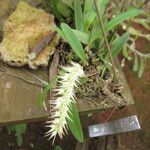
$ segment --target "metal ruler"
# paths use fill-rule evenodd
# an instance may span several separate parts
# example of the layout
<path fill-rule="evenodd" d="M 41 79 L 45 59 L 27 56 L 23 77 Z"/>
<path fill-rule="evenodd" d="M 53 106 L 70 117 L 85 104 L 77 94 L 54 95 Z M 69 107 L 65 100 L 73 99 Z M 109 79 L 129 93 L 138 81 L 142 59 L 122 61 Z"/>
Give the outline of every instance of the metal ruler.
<path fill-rule="evenodd" d="M 95 137 L 109 135 L 121 133 L 132 131 L 138 130 L 141 129 L 138 119 L 136 115 L 134 115 L 129 117 L 128 117 L 112 121 L 107 122 L 105 123 L 97 124 L 89 126 L 89 136 L 91 137 Z"/>

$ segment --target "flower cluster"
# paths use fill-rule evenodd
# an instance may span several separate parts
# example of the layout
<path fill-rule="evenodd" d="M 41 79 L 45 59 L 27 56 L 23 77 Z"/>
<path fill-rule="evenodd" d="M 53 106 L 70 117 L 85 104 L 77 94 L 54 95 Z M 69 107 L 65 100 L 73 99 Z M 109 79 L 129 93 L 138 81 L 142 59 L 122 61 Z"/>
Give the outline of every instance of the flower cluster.
<path fill-rule="evenodd" d="M 56 90 L 56 99 L 50 101 L 52 107 L 51 116 L 51 120 L 46 122 L 47 123 L 47 127 L 51 129 L 45 134 L 51 138 L 48 139 L 54 138 L 54 141 L 57 134 L 62 138 L 64 134 L 64 130 L 66 133 L 67 123 L 67 119 L 69 119 L 69 115 L 68 115 L 70 107 L 71 102 L 75 102 L 75 87 L 77 86 L 77 82 L 79 82 L 79 78 L 82 77 L 84 77 L 84 73 L 83 69 L 79 64 L 72 62 L 72 66 L 66 67 L 62 67 L 63 74 L 62 72 L 62 74 L 58 76 L 58 82 L 59 84 Z"/>

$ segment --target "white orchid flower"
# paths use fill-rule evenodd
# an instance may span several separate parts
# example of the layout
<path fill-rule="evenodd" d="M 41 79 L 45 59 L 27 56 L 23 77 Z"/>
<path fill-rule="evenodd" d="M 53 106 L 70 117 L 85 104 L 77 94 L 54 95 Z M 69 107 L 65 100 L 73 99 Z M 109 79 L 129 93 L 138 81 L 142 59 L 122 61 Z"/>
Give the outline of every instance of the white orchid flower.
<path fill-rule="evenodd" d="M 67 119 L 70 119 L 68 114 L 70 109 L 70 104 L 73 102 L 75 102 L 75 88 L 77 85 L 77 81 L 79 84 L 79 78 L 85 76 L 84 73 L 83 68 L 78 64 L 74 62 L 71 62 L 72 66 L 65 67 L 61 67 L 64 72 L 60 75 L 58 77 L 58 81 L 60 84 L 56 90 L 54 90 L 58 93 L 56 93 L 56 97 L 55 99 L 50 101 L 52 108 L 50 120 L 46 122 L 48 128 L 50 128 L 48 132 L 47 131 L 46 136 L 49 136 L 49 139 L 54 138 L 54 141 L 57 134 L 62 138 L 64 134 L 64 131 L 67 131 Z"/>

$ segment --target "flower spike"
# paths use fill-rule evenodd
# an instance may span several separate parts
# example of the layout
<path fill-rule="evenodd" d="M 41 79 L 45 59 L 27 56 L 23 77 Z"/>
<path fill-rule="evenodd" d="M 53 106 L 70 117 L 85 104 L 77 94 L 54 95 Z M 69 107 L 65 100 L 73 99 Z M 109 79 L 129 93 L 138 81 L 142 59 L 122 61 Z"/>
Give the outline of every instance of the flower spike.
<path fill-rule="evenodd" d="M 67 132 L 67 119 L 70 119 L 68 114 L 70 111 L 70 104 L 73 102 L 75 102 L 75 87 L 77 87 L 77 83 L 79 83 L 79 78 L 85 76 L 84 73 L 83 69 L 78 63 L 72 62 L 71 61 L 72 66 L 64 67 L 62 67 L 63 72 L 62 74 L 58 76 L 58 81 L 59 85 L 55 91 L 58 92 L 54 95 L 57 97 L 53 100 L 49 102 L 52 104 L 51 119 L 51 121 L 47 121 L 46 124 L 47 124 L 46 127 L 50 128 L 48 132 L 47 132 L 45 136 L 49 136 L 50 137 L 49 139 L 53 138 L 55 139 L 57 134 L 62 138 L 65 133 L 63 132 Z"/>

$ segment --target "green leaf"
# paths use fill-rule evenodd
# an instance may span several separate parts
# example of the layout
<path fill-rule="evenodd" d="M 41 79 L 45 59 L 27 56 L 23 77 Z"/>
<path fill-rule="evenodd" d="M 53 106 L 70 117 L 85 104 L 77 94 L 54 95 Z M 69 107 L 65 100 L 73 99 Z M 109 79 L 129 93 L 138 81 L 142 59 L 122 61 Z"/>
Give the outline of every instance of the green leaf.
<path fill-rule="evenodd" d="M 89 39 L 89 35 L 88 34 L 78 30 L 72 29 L 72 30 L 81 43 L 86 44 L 88 44 Z M 60 28 L 56 27 L 56 29 L 57 33 L 62 37 L 60 38 L 63 38 L 66 42 L 67 40 L 63 32 Z"/>
<path fill-rule="evenodd" d="M 136 53 L 134 56 L 134 58 L 133 71 L 136 71 L 134 72 L 138 71 L 138 57 Z"/>
<path fill-rule="evenodd" d="M 22 145 L 23 141 L 23 137 L 22 137 L 25 133 L 27 126 L 26 124 L 21 124 L 17 125 L 12 125 L 7 127 L 8 133 L 11 134 L 13 132 L 15 132 L 15 136 L 17 137 L 17 145 L 20 146 Z"/>
<path fill-rule="evenodd" d="M 122 52 L 124 57 L 129 60 L 130 57 L 129 56 L 127 47 L 126 46 L 124 47 Z"/>
<path fill-rule="evenodd" d="M 109 63 L 106 63 L 103 68 L 101 75 L 102 80 L 103 78 L 105 73 L 109 65 L 107 64 Z"/>
<path fill-rule="evenodd" d="M 84 5 L 84 15 L 87 15 L 85 14 L 91 11 L 95 10 L 95 9 L 94 5 L 93 0 L 85 0 Z"/>
<path fill-rule="evenodd" d="M 116 26 L 124 21 L 136 16 L 137 16 L 142 13 L 142 11 L 138 9 L 133 9 L 128 11 L 127 11 L 118 15 L 107 23 L 106 28 L 106 30 L 107 32 L 114 28 Z"/>
<path fill-rule="evenodd" d="M 48 94 L 49 90 L 53 89 L 54 88 L 55 88 L 57 80 L 57 77 L 55 77 L 55 78 L 51 80 L 47 86 L 43 89 L 42 93 L 40 93 L 39 97 L 38 95 L 37 105 L 39 109 L 41 106 L 43 106 L 44 101 L 45 102 L 47 94 Z"/>
<path fill-rule="evenodd" d="M 61 0 L 62 2 L 66 4 L 71 8 L 73 9 L 73 0 Z"/>
<path fill-rule="evenodd" d="M 141 78 L 144 72 L 146 61 L 144 58 L 140 57 L 140 61 L 138 73 L 138 77 Z"/>
<path fill-rule="evenodd" d="M 76 103 L 73 103 L 72 101 L 70 109 L 69 116 L 70 119 L 67 119 L 67 122 L 71 131 L 74 136 L 79 142 L 83 142 L 83 133 L 80 121 L 79 115 L 77 110 Z"/>
<path fill-rule="evenodd" d="M 102 16 L 105 10 L 106 5 L 108 4 L 109 0 L 100 0 L 99 3 L 99 10 L 101 14 Z"/>
<path fill-rule="evenodd" d="M 88 12 L 84 17 L 84 32 L 86 32 L 87 33 L 90 28 L 93 24 L 96 17 L 96 12 L 91 10 L 91 11 Z"/>
<path fill-rule="evenodd" d="M 54 150 L 62 150 L 62 148 L 58 145 L 57 144 Z"/>
<path fill-rule="evenodd" d="M 144 11 L 142 11 L 138 9 L 133 9 L 128 11 L 127 11 L 121 14 L 120 14 L 114 18 L 110 20 L 110 21 L 106 23 L 105 28 L 106 32 L 108 32 L 115 27 L 124 21 L 136 16 L 137 16 L 143 12 Z M 98 24 L 96 25 L 100 28 L 96 30 L 97 31 L 93 33 L 93 37 L 92 35 L 90 39 L 90 44 L 92 43 L 97 39 L 102 37 L 102 31 L 99 25 Z"/>
<path fill-rule="evenodd" d="M 76 29 L 82 31 L 83 31 L 83 17 L 81 4 L 81 0 L 74 0 L 74 9 L 75 21 Z"/>
<path fill-rule="evenodd" d="M 64 3 L 60 1 L 57 3 L 57 8 L 60 14 L 64 17 L 66 17 L 66 18 L 71 16 L 71 10 L 69 6 Z"/>
<path fill-rule="evenodd" d="M 81 42 L 85 44 L 88 44 L 89 39 L 89 35 L 88 34 L 81 31 L 72 29 L 72 30 L 76 36 L 79 40 Z"/>
<path fill-rule="evenodd" d="M 52 7 L 53 5 L 52 9 L 53 7 L 53 12 L 57 19 L 61 19 L 61 14 L 58 9 L 57 6 L 57 5 L 59 1 L 60 0 L 52 0 Z"/>
<path fill-rule="evenodd" d="M 102 33 L 98 20 L 96 17 L 97 16 L 94 5 L 93 1 L 86 0 L 89 1 L 84 3 L 86 3 L 85 8 L 86 12 L 85 10 L 84 14 L 85 12 L 84 17 L 84 31 L 87 32 L 88 32 L 88 31 L 93 24 L 92 32 L 90 33 L 92 33 L 90 37 L 90 45 L 92 45 L 92 42 L 97 39 L 95 39 L 95 35 L 97 35 L 97 33 L 101 32 L 102 35 Z M 103 14 L 105 10 L 106 5 L 108 4 L 109 0 L 99 0 L 97 1 L 99 8 L 99 10 L 101 14 L 103 17 L 103 21 L 105 22 L 107 20 L 105 15 L 103 15 Z M 88 6 L 89 5 L 91 6 Z"/>
<path fill-rule="evenodd" d="M 85 62 L 83 63 L 86 63 L 86 54 L 79 40 L 72 30 L 67 24 L 63 23 L 62 22 L 61 27 L 63 32 L 68 42 L 72 49 L 81 60 Z"/>
<path fill-rule="evenodd" d="M 90 36 L 90 40 L 89 38 L 90 43 L 88 44 L 92 45 L 93 43 L 94 41 L 95 43 L 95 39 L 96 41 L 99 37 L 99 39 L 103 36 L 101 27 L 99 23 L 98 18 L 96 18 L 94 22 Z M 107 18 L 104 14 L 103 17 L 103 22 L 105 26 L 107 22 Z"/>
<path fill-rule="evenodd" d="M 18 146 L 21 146 L 23 142 L 23 138 L 22 135 L 25 134 L 25 133 L 27 126 L 26 124 L 21 124 L 19 125 L 15 125 L 16 129 L 17 142 Z"/>
<path fill-rule="evenodd" d="M 129 35 L 128 31 L 126 34 L 125 32 L 122 36 L 117 38 L 116 40 L 113 44 L 111 50 L 112 56 L 113 58 L 117 56 L 119 52 L 123 49 L 124 45 L 128 40 L 129 36 Z"/>
<path fill-rule="evenodd" d="M 60 38 L 63 38 L 66 42 L 67 40 L 65 36 L 60 28 L 56 27 L 56 29 L 57 33 L 62 37 Z"/>
<path fill-rule="evenodd" d="M 17 135 L 17 145 L 20 146 L 22 145 L 23 141 L 23 139 L 21 135 Z"/>
<path fill-rule="evenodd" d="M 88 12 L 95 10 L 95 6 L 94 5 L 93 0 L 85 0 L 84 11 L 85 14 Z M 105 10 L 106 5 L 108 4 L 109 0 L 97 0 L 98 6 L 99 6 L 99 10 L 101 14 L 102 16 Z"/>

